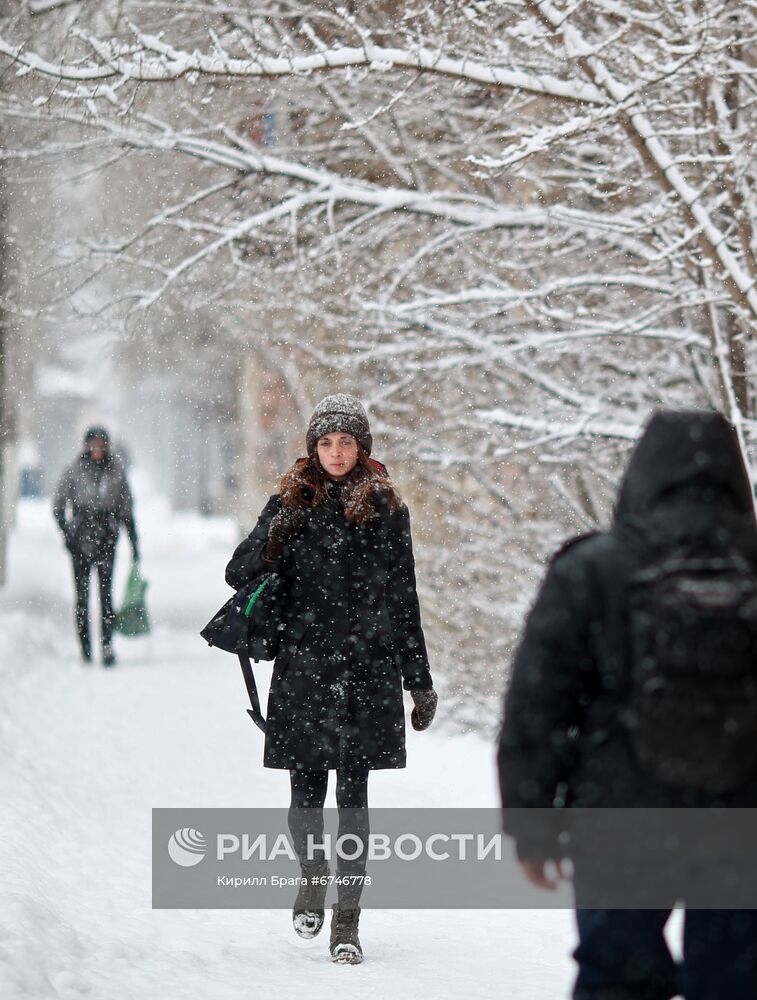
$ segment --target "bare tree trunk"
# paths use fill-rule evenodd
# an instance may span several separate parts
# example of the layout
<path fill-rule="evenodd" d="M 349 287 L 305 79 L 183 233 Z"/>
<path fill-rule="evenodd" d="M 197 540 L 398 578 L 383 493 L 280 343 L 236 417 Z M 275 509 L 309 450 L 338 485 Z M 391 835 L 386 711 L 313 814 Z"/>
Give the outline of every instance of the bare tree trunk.
<path fill-rule="evenodd" d="M 741 414 L 746 417 L 751 416 L 751 406 L 744 336 L 737 318 L 731 311 L 726 311 L 724 319 L 724 325 L 728 344 L 732 385 L 734 394 Z"/>
<path fill-rule="evenodd" d="M 9 455 L 14 436 L 15 421 L 9 393 L 8 380 L 9 363 L 8 358 L 9 339 L 8 308 L 7 297 L 9 285 L 8 274 L 9 258 L 7 242 L 7 204 L 2 169 L 0 165 L 0 587 L 6 582 L 8 521 L 14 498 L 10 494 L 13 485 L 10 480 Z"/>
<path fill-rule="evenodd" d="M 733 312 L 729 310 L 725 323 L 729 346 L 732 379 L 734 392 L 741 413 L 746 417 L 751 416 L 751 406 L 745 345 L 746 331 Z M 724 98 L 728 113 L 730 127 L 734 133 L 738 130 L 740 111 L 740 84 L 738 75 L 732 74 L 726 82 L 724 88 Z M 739 12 L 735 10 L 731 19 L 736 28 L 735 40 L 729 48 L 734 61 L 742 59 L 742 50 Z M 734 193 L 736 197 L 736 208 L 739 225 L 749 230 L 747 207 L 739 197 L 737 187 L 733 184 Z M 748 232 L 742 232 L 742 240 L 751 250 Z M 750 259 L 751 254 L 745 254 L 746 259 Z"/>

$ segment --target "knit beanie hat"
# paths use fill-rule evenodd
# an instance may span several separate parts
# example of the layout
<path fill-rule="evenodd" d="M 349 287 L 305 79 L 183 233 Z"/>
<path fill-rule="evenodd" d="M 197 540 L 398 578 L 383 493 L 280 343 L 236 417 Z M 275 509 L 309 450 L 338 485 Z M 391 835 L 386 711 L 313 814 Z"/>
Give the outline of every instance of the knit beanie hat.
<path fill-rule="evenodd" d="M 306 443 L 308 455 L 314 454 L 319 439 L 326 434 L 337 432 L 346 433 L 354 436 L 368 456 L 372 448 L 372 440 L 367 413 L 358 399 L 350 394 L 339 393 L 325 397 L 316 407 L 310 421 L 306 436 Z"/>
<path fill-rule="evenodd" d="M 84 437 L 84 444 L 88 444 L 90 441 L 98 439 L 103 440 L 106 444 L 109 444 L 109 433 L 103 426 L 92 426 L 86 430 Z"/>

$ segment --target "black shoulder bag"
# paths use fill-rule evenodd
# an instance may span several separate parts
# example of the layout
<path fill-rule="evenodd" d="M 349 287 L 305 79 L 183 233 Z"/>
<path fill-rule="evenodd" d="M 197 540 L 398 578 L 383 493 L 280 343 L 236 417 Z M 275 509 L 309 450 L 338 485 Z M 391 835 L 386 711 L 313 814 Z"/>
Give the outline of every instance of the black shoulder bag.
<path fill-rule="evenodd" d="M 278 573 L 266 572 L 259 575 L 239 590 L 216 613 L 200 633 L 209 645 L 237 655 L 239 660 L 251 705 L 248 713 L 257 726 L 264 732 L 266 727 L 261 711 L 251 660 L 273 660 L 277 655 L 286 623 L 285 581 Z"/>

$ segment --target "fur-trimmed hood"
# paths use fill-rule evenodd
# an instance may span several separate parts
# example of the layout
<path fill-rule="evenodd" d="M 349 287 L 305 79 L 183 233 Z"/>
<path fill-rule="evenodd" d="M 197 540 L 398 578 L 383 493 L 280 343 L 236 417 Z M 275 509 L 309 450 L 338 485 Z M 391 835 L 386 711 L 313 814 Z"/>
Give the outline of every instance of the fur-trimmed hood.
<path fill-rule="evenodd" d="M 384 465 L 374 459 L 367 459 L 365 464 L 360 463 L 343 480 L 335 481 L 327 477 L 314 457 L 300 458 L 282 478 L 280 486 L 281 503 L 284 507 L 304 509 L 314 507 L 329 500 L 338 498 L 343 505 L 347 521 L 362 525 L 376 515 L 379 506 L 384 505 L 397 510 L 402 504 L 402 500 Z"/>

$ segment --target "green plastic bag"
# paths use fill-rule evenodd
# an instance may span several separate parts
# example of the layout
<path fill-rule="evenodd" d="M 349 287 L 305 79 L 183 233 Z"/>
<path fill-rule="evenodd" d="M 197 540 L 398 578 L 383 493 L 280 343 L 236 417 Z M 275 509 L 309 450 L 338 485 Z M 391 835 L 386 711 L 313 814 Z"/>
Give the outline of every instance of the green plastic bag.
<path fill-rule="evenodd" d="M 121 608 L 116 616 L 115 629 L 125 636 L 130 637 L 140 636 L 149 634 L 150 627 L 145 598 L 148 584 L 141 575 L 138 565 L 134 563 L 131 568 L 127 581 Z"/>

